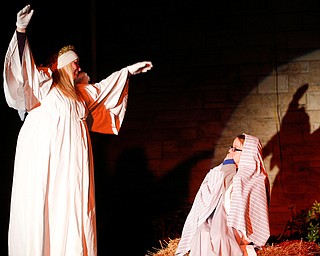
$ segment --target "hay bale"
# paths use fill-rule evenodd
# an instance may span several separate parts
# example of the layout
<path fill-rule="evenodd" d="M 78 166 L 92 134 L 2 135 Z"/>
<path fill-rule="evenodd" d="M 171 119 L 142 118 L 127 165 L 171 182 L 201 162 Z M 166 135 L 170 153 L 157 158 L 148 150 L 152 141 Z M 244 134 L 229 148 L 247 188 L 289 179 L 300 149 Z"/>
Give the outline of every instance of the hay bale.
<path fill-rule="evenodd" d="M 285 241 L 278 244 L 266 245 L 256 252 L 258 256 L 283 256 L 287 255 L 294 256 L 305 256 L 309 255 L 316 256 L 320 256 L 320 246 L 313 242 L 308 242 L 301 240 L 293 240 L 291 241 Z M 180 238 L 170 239 L 167 241 L 160 242 L 161 248 L 154 248 L 155 252 L 148 252 L 147 256 L 173 256 L 177 248 Z"/>
<path fill-rule="evenodd" d="M 301 240 L 293 240 L 291 241 L 285 241 L 278 244 L 267 245 L 261 248 L 261 250 L 258 250 L 257 253 L 258 256 L 284 256 L 286 255 L 305 256 L 309 255 L 318 256 L 320 255 L 320 249 L 318 245 L 316 243 L 312 242 L 308 242 Z"/>
<path fill-rule="evenodd" d="M 149 253 L 145 256 L 174 256 L 176 249 L 177 249 L 180 238 L 172 239 L 169 238 L 168 241 L 160 241 L 160 244 L 161 248 L 154 248 L 155 252 L 147 252 Z"/>

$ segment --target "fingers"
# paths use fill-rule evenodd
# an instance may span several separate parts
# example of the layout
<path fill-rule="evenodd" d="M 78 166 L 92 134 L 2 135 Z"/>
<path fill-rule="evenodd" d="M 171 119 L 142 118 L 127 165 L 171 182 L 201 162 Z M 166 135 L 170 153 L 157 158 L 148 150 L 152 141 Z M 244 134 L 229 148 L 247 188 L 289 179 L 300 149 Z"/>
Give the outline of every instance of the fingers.
<path fill-rule="evenodd" d="M 147 72 L 149 70 L 153 67 L 152 62 L 148 61 L 146 61 L 145 63 L 144 61 L 144 66 L 142 70 L 143 73 Z"/>
<path fill-rule="evenodd" d="M 28 13 L 30 9 L 30 5 L 26 5 L 22 10 L 22 13 Z"/>
<path fill-rule="evenodd" d="M 152 61 L 141 61 L 143 62 L 139 62 L 132 65 L 126 67 L 131 75 L 135 75 L 140 73 L 144 73 L 151 69 L 153 66 L 151 62 Z"/>
<path fill-rule="evenodd" d="M 30 7 L 30 5 L 27 5 L 17 13 L 20 15 L 21 17 L 21 15 L 29 13 Z"/>
<path fill-rule="evenodd" d="M 17 13 L 17 23 L 16 21 L 17 28 L 18 28 L 22 31 L 20 32 L 25 32 L 25 30 L 29 23 L 33 14 L 34 10 L 32 10 L 30 9 L 30 5 L 27 5 Z"/>
<path fill-rule="evenodd" d="M 31 19 L 31 15 L 32 17 L 34 10 L 32 10 L 34 9 L 30 10 L 30 5 L 25 6 L 22 10 L 21 9 L 18 13 L 18 17 L 22 17 L 29 16 Z"/>

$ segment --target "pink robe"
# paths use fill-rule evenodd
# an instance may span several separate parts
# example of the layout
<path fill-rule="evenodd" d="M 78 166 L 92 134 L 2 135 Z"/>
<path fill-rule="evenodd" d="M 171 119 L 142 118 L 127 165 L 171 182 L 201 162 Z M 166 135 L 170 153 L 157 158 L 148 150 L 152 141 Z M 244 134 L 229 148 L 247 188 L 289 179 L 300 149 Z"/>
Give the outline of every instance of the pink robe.
<path fill-rule="evenodd" d="M 124 68 L 112 74 L 100 82 L 92 85 L 88 84 L 78 85 L 83 99 L 77 102 L 67 98 L 56 88 L 51 88 L 52 80 L 51 76 L 52 72 L 48 69 L 38 69 L 35 64 L 31 52 L 28 41 L 26 41 L 21 65 L 19 56 L 16 32 L 14 34 L 5 57 L 4 70 L 4 89 L 6 100 L 9 106 L 18 110 L 22 119 L 25 109 L 28 113 L 19 133 L 16 149 L 11 200 L 8 243 L 10 256 L 70 255 L 74 256 L 87 255 L 92 256 L 97 255 L 96 220 L 94 187 L 93 158 L 89 130 L 103 133 L 118 134 L 126 111 L 128 92 L 128 69 Z M 87 125 L 87 117 L 90 121 Z"/>

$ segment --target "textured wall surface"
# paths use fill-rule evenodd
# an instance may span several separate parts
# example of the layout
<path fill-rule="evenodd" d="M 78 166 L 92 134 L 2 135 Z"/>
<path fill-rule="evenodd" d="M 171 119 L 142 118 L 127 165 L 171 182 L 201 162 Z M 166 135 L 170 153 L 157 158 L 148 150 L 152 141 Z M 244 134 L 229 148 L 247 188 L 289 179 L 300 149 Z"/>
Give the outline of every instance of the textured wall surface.
<path fill-rule="evenodd" d="M 43 4 L 38 3 L 29 36 L 37 59 L 43 58 L 42 53 L 49 48 L 70 41 L 78 47 L 82 66 L 96 80 L 102 79 L 112 71 L 140 60 L 151 60 L 154 65 L 152 72 L 131 78 L 127 114 L 119 136 L 92 134 L 95 157 L 99 251 L 104 255 L 118 250 L 124 241 L 118 238 L 125 236 L 126 247 L 135 255 L 141 255 L 162 238 L 179 236 L 185 217 L 203 178 L 210 168 L 222 162 L 234 137 L 243 132 L 259 137 L 264 147 L 264 158 L 272 189 L 270 211 L 270 220 L 272 235 L 281 234 L 292 215 L 312 205 L 315 200 L 320 200 L 320 154 L 320 4 L 319 0 L 229 1 L 184 1 L 135 1 L 125 4 L 119 1 L 78 6 L 76 14 L 69 12 L 72 7 L 64 6 L 63 10 L 76 20 L 77 28 L 61 27 L 62 19 L 57 20 L 59 26 L 52 26 L 51 21 L 39 22 L 45 16 Z M 2 96 L 1 110 L 6 121 L 3 128 L 9 132 L 2 143 L 3 171 L 2 203 L 5 207 L 2 234 L 6 236 L 7 223 L 15 142 L 21 124 L 15 111 L 8 109 Z M 12 28 L 4 34 L 1 49 L 3 55 L 14 30 L 15 13 L 19 6 L 10 9 Z M 47 40 L 39 37 L 44 28 L 50 27 Z"/>

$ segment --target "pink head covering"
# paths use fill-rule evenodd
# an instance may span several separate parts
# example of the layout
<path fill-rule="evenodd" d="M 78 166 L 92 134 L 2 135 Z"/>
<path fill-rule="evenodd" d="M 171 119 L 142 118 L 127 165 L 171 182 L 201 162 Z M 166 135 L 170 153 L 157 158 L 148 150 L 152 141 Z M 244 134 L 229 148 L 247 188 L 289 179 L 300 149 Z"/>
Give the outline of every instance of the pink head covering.
<path fill-rule="evenodd" d="M 262 145 L 258 138 L 245 134 L 245 139 L 237 172 L 233 178 L 233 190 L 230 211 L 227 217 L 227 225 L 241 231 L 245 235 L 256 245 L 263 246 L 266 242 L 270 235 L 269 226 L 268 201 L 269 195 L 269 184 L 267 175 L 262 158 Z M 224 180 L 223 172 L 220 172 L 222 164 L 213 168 L 208 172 L 198 191 L 191 209 L 186 220 L 178 247 L 176 251 L 175 255 L 185 255 L 190 249 L 192 240 L 200 226 L 212 213 L 216 207 L 220 199 Z"/>
<path fill-rule="evenodd" d="M 262 158 L 262 146 L 260 140 L 256 137 L 245 134 L 245 141 L 241 155 L 237 173 L 233 179 L 233 191 L 230 212 L 227 221 L 227 225 L 239 230 L 255 243 L 255 244 L 260 246 L 265 245 L 270 235 L 269 222 L 269 213 L 268 209 L 269 195 L 269 182 Z"/>

